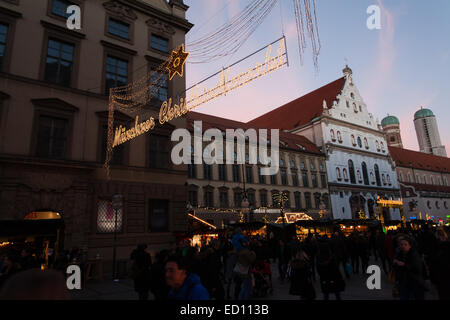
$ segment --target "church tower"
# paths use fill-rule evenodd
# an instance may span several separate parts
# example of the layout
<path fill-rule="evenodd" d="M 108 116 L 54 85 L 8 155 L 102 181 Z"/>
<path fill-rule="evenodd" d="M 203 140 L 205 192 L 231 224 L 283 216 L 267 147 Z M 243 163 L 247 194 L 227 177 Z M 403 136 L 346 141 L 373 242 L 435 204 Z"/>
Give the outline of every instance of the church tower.
<path fill-rule="evenodd" d="M 421 152 L 433 154 L 439 156 L 447 157 L 445 146 L 442 145 L 438 129 L 436 118 L 432 111 L 428 109 L 421 107 L 414 115 L 414 122 L 420 150 Z"/>
<path fill-rule="evenodd" d="M 388 146 L 398 147 L 399 148 L 403 148 L 403 147 L 400 130 L 400 124 L 398 118 L 394 116 L 389 115 L 383 119 L 381 123 L 382 128 L 385 133 L 386 133 L 386 137 Z"/>

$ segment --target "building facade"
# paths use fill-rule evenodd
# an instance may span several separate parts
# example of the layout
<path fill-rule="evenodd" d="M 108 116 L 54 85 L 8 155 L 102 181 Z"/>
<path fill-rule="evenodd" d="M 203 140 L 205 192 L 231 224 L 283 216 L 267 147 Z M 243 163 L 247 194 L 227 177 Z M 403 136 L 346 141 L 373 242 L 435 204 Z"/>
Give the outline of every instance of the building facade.
<path fill-rule="evenodd" d="M 450 214 L 450 159 L 448 158 L 400 148 L 393 147 L 389 147 L 390 153 L 395 162 L 404 205 L 405 218 L 425 219 L 429 217 L 435 221 L 439 220 L 446 221 L 446 217 Z"/>
<path fill-rule="evenodd" d="M 284 206 L 286 212 L 302 212 L 313 218 L 320 218 L 320 209 L 324 218 L 330 215 L 329 199 L 325 161 L 325 155 L 319 151 L 317 147 L 307 139 L 301 136 L 280 132 L 280 167 L 277 175 L 260 175 L 261 164 L 249 164 L 248 142 L 246 148 L 246 164 L 240 164 L 193 164 L 188 166 L 188 201 L 195 215 L 219 228 L 223 227 L 234 222 L 247 221 L 276 221 L 280 214 L 279 208 L 273 199 L 274 195 L 282 192 L 286 194 L 288 199 Z M 257 128 L 244 123 L 194 112 L 189 112 L 187 116 L 189 129 L 194 132 L 193 121 L 201 121 L 203 131 L 213 128 L 219 129 L 224 133 L 226 129 L 246 129 Z M 244 193 L 247 195 L 249 211 L 248 215 L 241 216 L 243 205 Z M 237 159 L 236 150 L 233 156 Z M 206 147 L 207 143 L 202 146 Z"/>
<path fill-rule="evenodd" d="M 436 117 L 430 109 L 420 108 L 414 115 L 414 123 L 419 146 L 421 152 L 437 155 L 438 156 L 447 157 L 446 151 L 444 145 L 442 145 L 438 128 Z"/>
<path fill-rule="evenodd" d="M 111 206 L 111 197 L 115 194 L 123 194 L 123 207 L 117 213 L 117 258 L 128 259 L 132 249 L 139 243 L 147 243 L 152 251 L 168 247 L 173 240 L 173 231 L 183 231 L 187 226 L 185 182 L 187 178 L 186 167 L 173 165 L 169 157 L 171 130 L 186 126 L 186 120 L 182 118 L 115 148 L 111 166 L 111 180 L 107 179 L 103 164 L 105 159 L 109 88 L 124 85 L 138 78 L 137 70 L 149 70 L 169 57 L 172 49 L 184 42 L 185 36 L 192 26 L 185 18 L 187 7 L 180 1 L 149 0 L 109 1 L 60 0 L 10 1 L 1 0 L 0 5 L 0 191 L 0 220 L 21 220 L 30 212 L 45 209 L 59 213 L 64 222 L 64 248 L 76 247 L 88 249 L 89 258 L 99 254 L 107 261 L 112 255 L 115 212 Z M 186 79 L 177 77 L 161 86 L 155 100 L 154 119 L 161 101 L 175 92 L 184 91 Z M 69 30 L 66 26 L 67 15 L 66 8 L 73 3 L 81 7 L 81 30 Z M 130 116 L 116 111 L 115 126 L 121 124 L 129 127 L 135 122 Z"/>
<path fill-rule="evenodd" d="M 326 155 L 326 164 L 333 219 L 357 219 L 361 217 L 375 218 L 379 212 L 376 202 L 378 198 L 398 198 L 400 194 L 394 164 L 389 154 L 385 134 L 365 104 L 353 80 L 351 68 L 346 67 L 343 71 L 343 77 L 249 122 L 249 124 L 274 128 L 281 128 L 295 134 L 303 135 L 319 147 Z M 398 209 L 388 209 L 384 208 L 382 213 L 385 219 L 400 220 L 400 213 Z"/>

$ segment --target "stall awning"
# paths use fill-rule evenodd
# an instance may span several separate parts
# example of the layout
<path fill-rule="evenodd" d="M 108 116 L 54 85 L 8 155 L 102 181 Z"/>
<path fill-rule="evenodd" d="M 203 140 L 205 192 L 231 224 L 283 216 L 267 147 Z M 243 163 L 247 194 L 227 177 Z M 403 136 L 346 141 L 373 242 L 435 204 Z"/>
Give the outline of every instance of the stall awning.
<path fill-rule="evenodd" d="M 62 219 L 51 219 L 47 220 L 0 220 L 0 237 L 21 237 L 36 236 L 55 235 L 57 230 L 62 227 L 63 223 Z"/>

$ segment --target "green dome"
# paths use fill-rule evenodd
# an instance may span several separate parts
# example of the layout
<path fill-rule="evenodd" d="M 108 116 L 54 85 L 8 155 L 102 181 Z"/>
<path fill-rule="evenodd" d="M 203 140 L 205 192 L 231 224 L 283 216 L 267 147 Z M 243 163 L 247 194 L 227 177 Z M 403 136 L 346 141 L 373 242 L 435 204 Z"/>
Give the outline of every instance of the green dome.
<path fill-rule="evenodd" d="M 423 108 L 419 109 L 414 115 L 414 118 L 415 120 L 418 119 L 433 116 L 434 116 L 433 112 L 431 110 Z"/>
<path fill-rule="evenodd" d="M 398 125 L 400 124 L 398 118 L 394 116 L 387 116 L 382 120 L 381 125 L 384 127 L 388 125 L 392 125 L 394 124 Z"/>

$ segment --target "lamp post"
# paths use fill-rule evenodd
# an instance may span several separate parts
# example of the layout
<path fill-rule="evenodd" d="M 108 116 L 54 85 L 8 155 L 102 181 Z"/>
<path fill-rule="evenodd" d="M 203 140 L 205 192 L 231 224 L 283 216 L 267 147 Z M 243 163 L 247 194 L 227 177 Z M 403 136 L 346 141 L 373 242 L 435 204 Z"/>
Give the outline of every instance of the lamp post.
<path fill-rule="evenodd" d="M 113 207 L 115 213 L 114 222 L 114 231 L 113 252 L 113 267 L 112 276 L 114 281 L 118 281 L 116 275 L 116 256 L 117 228 L 117 212 L 122 208 L 123 202 L 123 196 L 119 194 L 117 194 L 112 197 L 112 209 Z"/>

